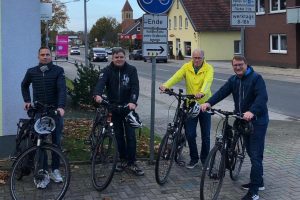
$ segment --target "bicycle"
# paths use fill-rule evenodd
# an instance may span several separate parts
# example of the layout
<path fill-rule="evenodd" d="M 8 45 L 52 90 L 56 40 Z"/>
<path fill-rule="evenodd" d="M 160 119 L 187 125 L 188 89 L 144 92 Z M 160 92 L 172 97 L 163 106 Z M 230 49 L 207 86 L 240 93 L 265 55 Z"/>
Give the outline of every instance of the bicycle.
<path fill-rule="evenodd" d="M 53 144 L 47 142 L 48 137 L 55 131 L 56 125 L 55 120 L 52 118 L 59 113 L 51 106 L 44 105 L 38 102 L 35 102 L 33 107 L 29 109 L 27 113 L 30 119 L 26 120 L 21 120 L 18 124 L 18 132 L 16 138 L 16 152 L 15 156 L 11 158 L 13 162 L 10 180 L 10 193 L 12 198 L 16 200 L 23 199 L 62 199 L 64 196 L 69 186 L 70 180 L 70 170 L 68 161 L 66 157 L 62 152 L 60 148 Z M 58 184 L 51 184 L 45 185 L 40 189 L 32 190 L 46 178 L 50 181 L 48 173 L 48 163 L 52 163 L 52 161 L 58 157 L 59 161 L 59 169 L 62 175 L 63 179 L 62 183 Z"/>
<path fill-rule="evenodd" d="M 177 99 L 177 105 L 174 117 L 173 122 L 168 124 L 167 130 L 160 144 L 156 161 L 155 168 L 155 174 L 156 182 L 161 185 L 165 184 L 167 180 L 169 174 L 174 161 L 180 165 L 184 165 L 184 163 L 181 159 L 183 148 L 186 144 L 186 139 L 185 134 L 183 130 L 184 124 L 188 116 L 188 110 L 187 101 L 195 99 L 195 95 L 184 95 L 182 89 L 179 89 L 179 93 L 175 93 L 172 89 L 164 90 L 164 93 L 173 96 Z"/>
<path fill-rule="evenodd" d="M 93 185 L 96 190 L 101 191 L 105 189 L 110 183 L 113 177 L 115 170 L 117 162 L 118 156 L 118 150 L 114 130 L 112 119 L 112 111 L 118 109 L 124 109 L 124 106 L 116 105 L 111 104 L 104 98 L 97 109 L 95 117 L 93 121 L 92 130 L 90 134 L 89 139 L 85 142 L 90 144 L 91 148 L 92 155 L 91 159 L 92 165 L 91 169 L 92 173 L 92 179 Z"/>
<path fill-rule="evenodd" d="M 230 176 L 233 181 L 237 180 L 240 173 L 241 169 L 245 156 L 245 146 L 243 138 L 243 133 L 241 129 L 236 129 L 237 125 L 231 126 L 229 123 L 229 118 L 234 118 L 235 120 L 234 124 L 245 123 L 247 122 L 241 116 L 232 112 L 225 111 L 218 109 L 212 109 L 209 111 L 213 114 L 219 114 L 223 119 L 223 124 L 221 132 L 216 134 L 216 139 L 214 147 L 211 149 L 209 154 L 203 167 L 200 185 L 200 200 L 216 200 L 221 190 L 222 185 L 226 170 L 227 168 L 230 172 Z"/>

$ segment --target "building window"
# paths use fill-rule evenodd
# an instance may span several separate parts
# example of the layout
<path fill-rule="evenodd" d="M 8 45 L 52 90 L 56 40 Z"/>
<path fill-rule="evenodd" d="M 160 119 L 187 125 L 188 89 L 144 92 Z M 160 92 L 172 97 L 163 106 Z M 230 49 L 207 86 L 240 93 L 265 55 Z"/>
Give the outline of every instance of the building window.
<path fill-rule="evenodd" d="M 171 19 L 169 19 L 169 24 L 168 22 L 169 30 L 171 30 L 171 24 L 172 26 Z"/>
<path fill-rule="evenodd" d="M 178 28 L 177 27 L 177 18 L 178 17 L 174 16 L 174 29 Z"/>
<path fill-rule="evenodd" d="M 191 42 L 184 42 L 184 47 L 185 53 L 184 51 L 185 55 L 186 56 L 191 56 Z"/>
<path fill-rule="evenodd" d="M 137 27 L 137 31 L 140 32 L 140 27 Z"/>
<path fill-rule="evenodd" d="M 182 16 L 179 16 L 179 29 L 182 29 Z"/>
<path fill-rule="evenodd" d="M 185 18 L 185 29 L 188 29 L 188 20 L 189 19 Z"/>
<path fill-rule="evenodd" d="M 241 44 L 240 40 L 234 40 L 234 54 L 241 54 Z"/>
<path fill-rule="evenodd" d="M 179 0 L 176 0 L 177 5 L 177 9 L 179 9 Z"/>
<path fill-rule="evenodd" d="M 271 34 L 270 37 L 270 52 L 273 53 L 287 53 L 287 36 L 284 34 Z"/>
<path fill-rule="evenodd" d="M 259 14 L 264 14 L 265 12 L 265 0 L 256 0 L 256 13 Z"/>
<path fill-rule="evenodd" d="M 281 12 L 286 11 L 286 0 L 270 0 L 270 10 L 271 14 L 273 11 L 273 13 L 276 12 Z"/>

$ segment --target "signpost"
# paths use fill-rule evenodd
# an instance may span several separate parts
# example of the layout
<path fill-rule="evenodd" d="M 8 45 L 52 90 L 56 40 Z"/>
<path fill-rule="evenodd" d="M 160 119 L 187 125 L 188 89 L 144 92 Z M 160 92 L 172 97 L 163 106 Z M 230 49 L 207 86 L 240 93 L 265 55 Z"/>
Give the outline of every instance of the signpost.
<path fill-rule="evenodd" d="M 255 26 L 256 24 L 256 0 L 231 0 L 231 26 L 234 26 L 241 27 L 241 54 L 244 55 L 244 37 L 245 27 L 248 26 Z"/>
<path fill-rule="evenodd" d="M 40 3 L 40 19 L 45 21 L 46 23 L 46 45 L 48 48 L 49 36 L 49 20 L 52 20 L 52 3 Z"/>
<path fill-rule="evenodd" d="M 143 56 L 147 58 L 151 58 L 152 64 L 151 101 L 151 111 L 150 134 L 150 163 L 153 163 L 154 157 L 154 129 L 155 107 L 155 97 L 156 65 L 156 57 L 168 57 L 168 20 L 167 15 L 160 15 L 167 12 L 171 7 L 173 3 L 173 0 L 137 0 L 140 7 L 147 13 L 143 17 Z"/>

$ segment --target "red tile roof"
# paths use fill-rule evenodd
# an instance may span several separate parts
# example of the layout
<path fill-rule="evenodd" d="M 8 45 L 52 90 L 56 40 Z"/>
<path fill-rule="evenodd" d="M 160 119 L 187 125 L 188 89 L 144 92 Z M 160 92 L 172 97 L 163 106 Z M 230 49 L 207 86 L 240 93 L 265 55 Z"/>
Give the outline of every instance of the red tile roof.
<path fill-rule="evenodd" d="M 123 7 L 122 12 L 125 11 L 133 11 L 132 7 L 131 6 L 128 1 L 129 0 L 126 0 L 126 1 Z"/>
<path fill-rule="evenodd" d="M 230 26 L 230 0 L 180 0 L 184 8 L 192 23 L 194 28 L 197 32 L 206 31 L 219 31 L 240 30 Z"/>

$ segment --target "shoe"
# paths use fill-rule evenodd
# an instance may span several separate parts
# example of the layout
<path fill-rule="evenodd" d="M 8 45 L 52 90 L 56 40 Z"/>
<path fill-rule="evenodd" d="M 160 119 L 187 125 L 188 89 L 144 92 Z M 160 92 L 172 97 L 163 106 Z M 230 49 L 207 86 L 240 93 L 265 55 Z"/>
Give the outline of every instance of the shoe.
<path fill-rule="evenodd" d="M 115 170 L 116 172 L 120 172 L 124 171 L 124 170 L 127 166 L 127 161 L 123 160 L 123 161 L 120 162 L 122 163 L 117 164 Z"/>
<path fill-rule="evenodd" d="M 195 161 L 191 160 L 189 163 L 189 164 L 186 165 L 186 168 L 191 169 L 195 168 L 198 164 L 199 166 L 199 161 Z"/>
<path fill-rule="evenodd" d="M 51 174 L 50 172 L 50 176 L 51 180 L 55 182 L 55 183 L 59 183 L 63 182 L 63 179 L 59 170 L 57 169 L 55 169 Z"/>
<path fill-rule="evenodd" d="M 34 179 L 34 183 L 38 189 L 45 189 L 50 182 L 50 178 L 48 172 L 43 170 L 42 174 L 43 172 L 44 174 L 44 178 L 41 180 Z"/>
<path fill-rule="evenodd" d="M 244 200 L 259 200 L 259 195 L 257 194 L 252 194 L 252 193 L 248 191 L 248 193 L 241 199 Z"/>
<path fill-rule="evenodd" d="M 144 171 L 138 167 L 136 163 L 133 164 L 127 166 L 128 171 L 129 170 L 134 174 L 137 176 L 143 176 L 144 175 Z"/>
<path fill-rule="evenodd" d="M 249 190 L 251 185 L 251 183 L 247 183 L 249 184 L 244 184 L 240 187 L 245 190 Z M 258 190 L 261 191 L 265 190 L 264 184 L 263 184 L 259 186 Z"/>

